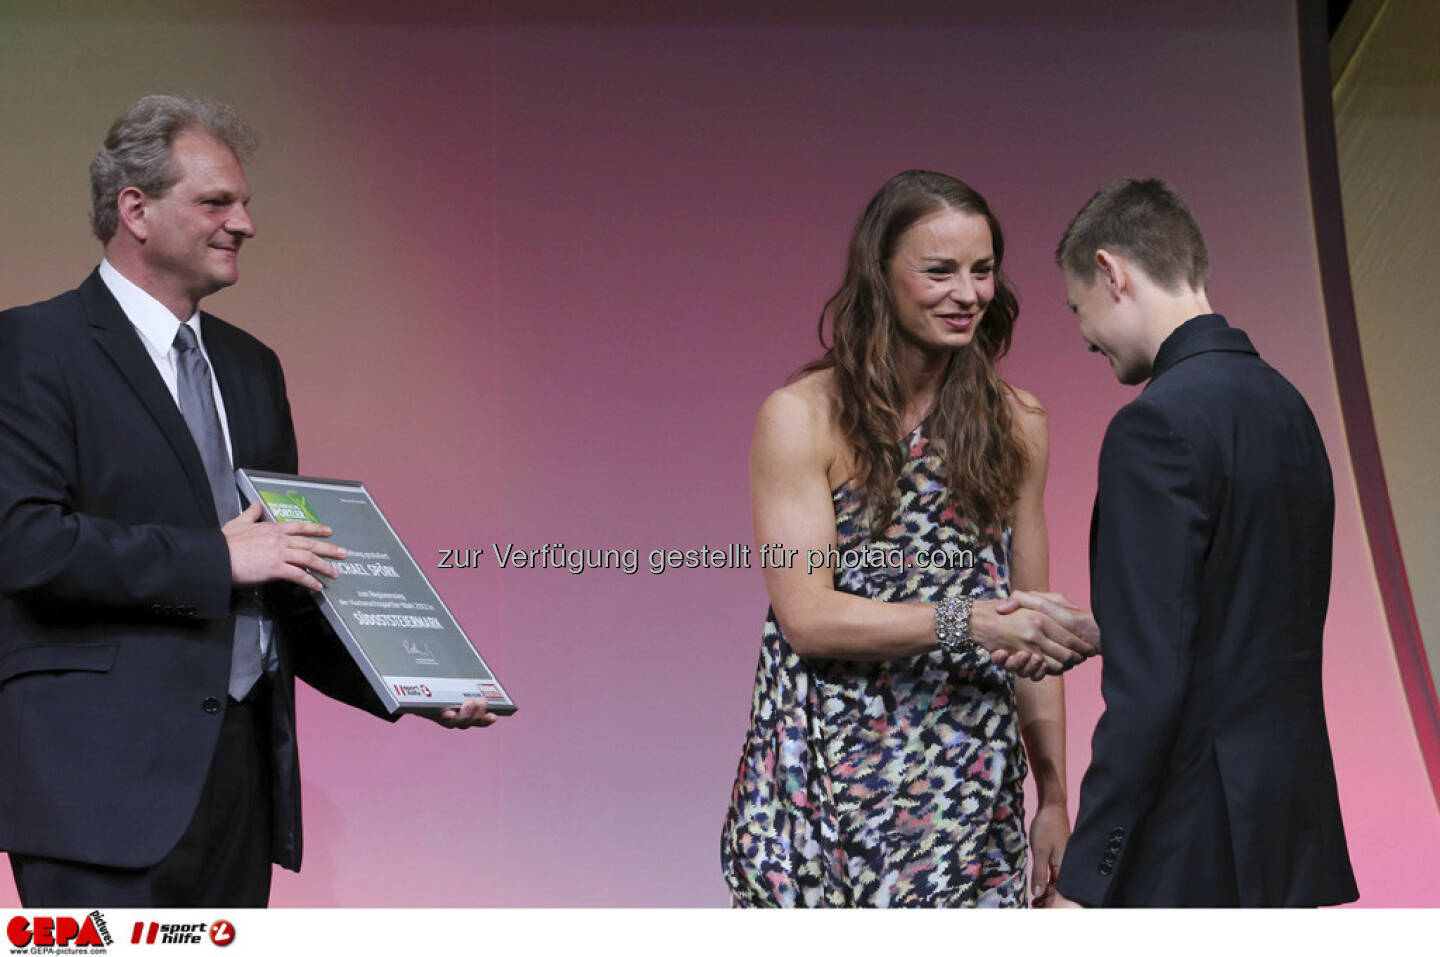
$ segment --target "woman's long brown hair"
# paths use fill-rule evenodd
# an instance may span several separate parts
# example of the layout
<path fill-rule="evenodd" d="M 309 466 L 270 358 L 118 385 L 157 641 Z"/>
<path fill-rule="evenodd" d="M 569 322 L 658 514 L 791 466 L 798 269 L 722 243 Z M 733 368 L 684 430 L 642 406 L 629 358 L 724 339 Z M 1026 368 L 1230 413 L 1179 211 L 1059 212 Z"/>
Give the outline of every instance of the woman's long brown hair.
<path fill-rule="evenodd" d="M 946 462 L 949 495 L 956 514 L 995 534 L 1010 517 L 1027 464 L 1027 454 L 1012 432 L 1012 416 L 1006 399 L 1011 389 L 998 378 L 995 364 L 1009 349 L 1019 301 L 1003 270 L 1004 241 L 1000 225 L 979 193 L 952 176 L 913 169 L 893 177 L 868 203 L 851 237 L 845 279 L 821 312 L 819 329 L 824 355 L 800 368 L 793 378 L 832 368 L 838 391 L 838 423 L 855 456 L 857 470 L 850 480 L 860 486 L 871 515 L 871 536 L 880 536 L 895 510 L 894 489 L 906 454 L 900 443 L 905 396 L 897 366 L 900 332 L 887 269 L 901 235 L 919 219 L 946 208 L 983 215 L 990 227 L 995 259 L 995 292 L 970 345 L 952 354 L 926 421 L 929 438 Z M 826 321 L 831 325 L 831 344 L 825 345 Z"/>

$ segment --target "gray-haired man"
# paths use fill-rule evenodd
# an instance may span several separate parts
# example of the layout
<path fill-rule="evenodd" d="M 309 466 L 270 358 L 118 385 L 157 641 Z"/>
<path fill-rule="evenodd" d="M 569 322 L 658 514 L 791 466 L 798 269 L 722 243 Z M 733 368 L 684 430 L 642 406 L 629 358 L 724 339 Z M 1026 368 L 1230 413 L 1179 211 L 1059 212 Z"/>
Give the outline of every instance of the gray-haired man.
<path fill-rule="evenodd" d="M 92 223 L 105 260 L 78 288 L 53 299 L 0 314 L 0 846 L 8 851 L 24 906 L 262 906 L 268 901 L 271 861 L 298 870 L 302 851 L 292 678 L 297 674 L 326 693 L 381 715 L 383 711 L 296 589 L 318 587 L 344 553 L 322 525 L 260 522 L 257 507 L 241 513 L 230 473 L 236 465 L 294 473 L 298 456 L 281 367 L 275 354 L 252 336 L 198 309 L 201 299 L 237 281 L 239 251 L 255 233 L 243 165 L 255 138 L 234 111 L 210 100 L 151 95 L 116 121 L 92 165 Z M 494 717 L 473 708 L 443 718 L 451 726 L 487 725 Z"/>

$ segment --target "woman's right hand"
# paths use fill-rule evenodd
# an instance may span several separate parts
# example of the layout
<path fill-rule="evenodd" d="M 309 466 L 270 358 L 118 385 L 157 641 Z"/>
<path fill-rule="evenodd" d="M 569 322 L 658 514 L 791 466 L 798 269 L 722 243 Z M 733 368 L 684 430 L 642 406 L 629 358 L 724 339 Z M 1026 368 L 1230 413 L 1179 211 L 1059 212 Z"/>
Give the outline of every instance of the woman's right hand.
<path fill-rule="evenodd" d="M 1012 599 L 997 600 L 978 600 L 973 603 L 970 618 L 970 632 L 972 639 L 989 653 L 992 661 L 1025 676 L 1038 679 L 1046 674 L 1059 674 L 1099 652 L 1098 645 L 1091 643 L 1042 611 L 1023 607 L 1010 611 L 1014 604 Z M 1029 659 L 1023 668 L 1013 667 L 1009 659 L 1023 654 Z M 1003 613 L 999 610 L 1003 604 L 1008 610 Z"/>

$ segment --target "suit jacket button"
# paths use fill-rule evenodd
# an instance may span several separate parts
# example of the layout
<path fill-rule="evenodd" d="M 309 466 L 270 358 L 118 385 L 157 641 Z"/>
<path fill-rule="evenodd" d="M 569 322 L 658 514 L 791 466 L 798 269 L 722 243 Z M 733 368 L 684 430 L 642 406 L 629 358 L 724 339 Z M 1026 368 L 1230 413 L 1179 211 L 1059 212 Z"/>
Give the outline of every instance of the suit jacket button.
<path fill-rule="evenodd" d="M 1108 851 L 1102 856 L 1103 863 L 1107 866 L 1113 866 L 1118 858 L 1113 851 Z"/>
<path fill-rule="evenodd" d="M 1113 870 L 1113 866 L 1108 864 L 1102 864 L 1099 869 L 1100 876 L 1109 877 Z"/>
<path fill-rule="evenodd" d="M 210 714 L 216 714 L 221 710 L 219 700 L 215 697 L 207 697 L 203 702 L 202 707 L 205 713 Z"/>

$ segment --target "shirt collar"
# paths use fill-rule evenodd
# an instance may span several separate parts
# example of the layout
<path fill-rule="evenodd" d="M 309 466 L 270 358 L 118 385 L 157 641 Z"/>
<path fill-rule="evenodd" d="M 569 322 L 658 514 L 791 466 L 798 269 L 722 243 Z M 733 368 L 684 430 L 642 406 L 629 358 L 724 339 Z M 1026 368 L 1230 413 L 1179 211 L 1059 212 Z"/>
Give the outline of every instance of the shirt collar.
<path fill-rule="evenodd" d="M 1223 316 L 1211 313 L 1193 317 L 1175 329 L 1161 345 L 1152 364 L 1151 381 L 1186 358 L 1203 352 L 1222 351 L 1258 354 L 1245 332 L 1229 326 Z"/>
<path fill-rule="evenodd" d="M 124 276 L 106 260 L 102 259 L 98 273 L 127 317 L 157 355 L 167 355 L 173 345 L 180 323 L 169 309 L 144 290 Z M 203 351 L 203 335 L 201 329 L 200 313 L 197 308 L 187 322 L 195 333 Z"/>

